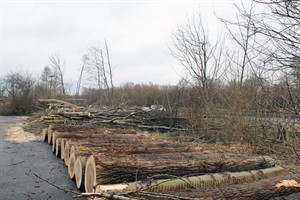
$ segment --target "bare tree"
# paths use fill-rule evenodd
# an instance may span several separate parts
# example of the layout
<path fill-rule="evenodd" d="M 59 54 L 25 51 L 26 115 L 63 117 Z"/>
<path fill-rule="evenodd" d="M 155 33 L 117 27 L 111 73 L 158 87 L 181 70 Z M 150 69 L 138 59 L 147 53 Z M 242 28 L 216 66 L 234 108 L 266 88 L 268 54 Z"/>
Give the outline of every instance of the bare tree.
<path fill-rule="evenodd" d="M 208 114 L 210 109 L 211 104 L 216 91 L 212 91 L 210 86 L 215 81 L 219 79 L 221 74 L 221 66 L 223 63 L 222 52 L 223 48 L 223 44 L 221 40 L 217 39 L 214 41 L 209 38 L 209 32 L 205 27 L 202 20 L 200 13 L 188 19 L 184 26 L 179 26 L 173 34 L 172 43 L 170 49 L 173 56 L 179 61 L 181 65 L 195 82 L 199 86 L 199 90 L 203 104 L 203 108 L 204 114 Z"/>
<path fill-rule="evenodd" d="M 80 91 L 82 79 L 84 70 L 85 70 L 86 63 L 88 59 L 87 55 L 84 55 L 82 59 L 82 63 L 80 71 L 80 75 L 77 83 L 76 90 L 76 96 L 78 96 Z"/>
<path fill-rule="evenodd" d="M 104 102 L 102 102 L 107 96 L 110 106 L 114 106 L 114 92 L 113 77 L 109 51 L 107 43 L 105 41 L 105 51 L 100 48 L 93 46 L 88 49 L 88 52 L 86 58 L 86 65 L 85 70 L 88 75 L 90 78 L 90 80 L 95 80 L 98 87 L 100 100 L 101 104 Z M 106 91 L 106 95 L 102 94 L 104 89 Z"/>
<path fill-rule="evenodd" d="M 295 119 L 299 117 L 300 89 L 298 78 L 300 70 L 299 66 L 300 54 L 300 2 L 295 0 L 253 0 L 253 5 L 259 7 L 259 9 L 246 11 L 243 7 L 236 6 L 239 13 L 243 20 L 242 22 L 238 20 L 233 24 L 243 28 L 247 21 L 247 30 L 252 33 L 251 37 L 256 38 L 254 44 L 251 48 L 260 56 L 252 60 L 249 60 L 251 65 L 255 64 L 256 70 L 254 73 L 256 77 L 259 77 L 258 69 L 263 73 L 270 76 L 266 78 L 268 85 L 261 82 L 258 88 L 259 92 L 254 95 L 256 103 L 260 106 L 259 114 L 265 110 L 275 118 L 269 118 L 268 123 L 274 124 L 278 123 L 287 130 L 287 134 L 292 131 L 295 141 L 298 141 L 296 136 L 297 128 L 295 125 Z M 263 123 L 260 119 L 261 126 L 266 128 L 266 119 Z M 243 30 L 244 35 L 247 35 L 247 31 Z M 240 39 L 236 41 L 242 43 L 243 40 Z M 259 48 L 253 48 L 254 45 Z"/>
<path fill-rule="evenodd" d="M 266 37 L 271 44 L 272 42 L 273 48 L 268 51 L 269 55 L 277 62 L 279 67 L 294 67 L 290 65 L 295 62 L 295 59 L 299 61 L 300 49 L 300 40 L 299 42 L 300 34 L 300 2 L 297 0 L 269 0 L 265 1 L 259 0 L 253 1 L 267 8 L 263 12 L 257 13 L 255 18 L 252 19 L 252 29 L 259 34 Z"/>
<path fill-rule="evenodd" d="M 110 55 L 108 46 L 106 40 L 105 42 L 106 57 L 107 61 L 107 69 L 110 83 L 109 87 L 111 88 L 110 94 L 110 98 L 112 103 L 113 106 L 114 104 L 114 89 L 113 78 L 113 74 L 112 69 L 113 71 L 110 60 Z"/>
<path fill-rule="evenodd" d="M 7 95 L 9 102 L 10 102 L 11 112 L 15 114 L 23 114 L 31 109 L 32 104 L 33 106 L 34 100 L 34 87 L 35 81 L 30 74 L 26 73 L 26 74 L 19 72 L 11 72 L 4 76 L 3 79 L 3 87 L 4 91 Z"/>
<path fill-rule="evenodd" d="M 235 43 L 236 44 L 235 51 L 231 51 L 229 57 L 231 63 L 237 66 L 238 85 L 241 90 L 243 82 L 247 76 L 247 74 L 251 74 L 253 67 L 253 63 L 258 56 L 260 47 L 255 44 L 257 44 L 256 39 L 256 32 L 251 29 L 253 14 L 253 3 L 251 4 L 249 9 L 245 8 L 245 5 L 242 3 L 240 8 L 237 4 L 234 4 L 238 12 L 234 21 L 232 20 L 225 19 L 219 16 L 218 18 L 224 23 L 230 36 Z"/>
<path fill-rule="evenodd" d="M 51 65 L 55 71 L 56 72 L 58 73 L 60 84 L 63 96 L 67 95 L 66 94 L 66 90 L 64 80 L 64 74 L 63 70 L 64 64 L 60 55 L 61 54 L 56 54 L 49 56 L 49 57 L 51 64 Z"/>

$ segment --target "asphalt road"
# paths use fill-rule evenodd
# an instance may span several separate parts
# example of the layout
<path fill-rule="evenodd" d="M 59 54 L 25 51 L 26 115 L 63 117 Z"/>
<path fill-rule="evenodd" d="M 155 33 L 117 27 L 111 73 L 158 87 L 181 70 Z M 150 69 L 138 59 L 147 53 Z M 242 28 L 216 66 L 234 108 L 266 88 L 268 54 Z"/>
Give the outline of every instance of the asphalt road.
<path fill-rule="evenodd" d="M 86 199 L 84 198 L 74 198 L 74 193 L 65 191 L 70 191 L 81 192 L 76 189 L 75 182 L 68 178 L 67 168 L 61 160 L 52 153 L 51 146 L 43 142 L 32 134 L 26 133 L 20 128 L 19 123 L 21 123 L 25 120 L 14 117 L 8 117 L 0 116 L 0 200 L 49 200 L 72 199 Z"/>

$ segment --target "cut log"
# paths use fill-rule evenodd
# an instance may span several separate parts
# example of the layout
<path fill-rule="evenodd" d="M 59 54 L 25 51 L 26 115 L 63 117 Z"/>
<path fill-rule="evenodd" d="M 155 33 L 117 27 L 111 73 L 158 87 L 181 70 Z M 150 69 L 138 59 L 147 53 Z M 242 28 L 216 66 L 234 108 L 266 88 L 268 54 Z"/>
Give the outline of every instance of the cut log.
<path fill-rule="evenodd" d="M 162 193 L 166 192 L 173 191 L 183 190 L 191 188 L 205 189 L 221 186 L 219 185 L 239 184 L 247 182 L 251 182 L 267 178 L 278 176 L 287 175 L 289 172 L 280 166 L 275 166 L 275 167 L 258 170 L 245 171 L 239 172 L 233 172 L 217 173 L 206 175 L 188 177 L 184 177 L 168 179 L 150 179 L 146 181 L 140 181 L 129 183 L 118 184 L 108 185 L 98 185 L 95 192 L 107 191 L 122 192 L 147 191 L 148 192 L 158 192 Z"/>
<path fill-rule="evenodd" d="M 81 126 L 69 126 L 49 125 L 48 130 L 47 129 L 48 134 L 47 139 L 48 137 L 48 142 L 50 145 L 54 141 L 52 137 L 53 137 L 53 132 L 58 132 L 64 134 L 70 133 L 70 135 L 73 134 L 73 135 L 78 134 L 85 134 L 85 136 L 89 136 L 97 134 L 115 134 L 113 135 L 124 134 L 128 135 L 132 134 L 136 134 L 136 131 L 129 129 L 111 129 L 97 128 Z"/>
<path fill-rule="evenodd" d="M 52 134 L 52 138 L 53 152 L 54 152 L 56 147 L 55 143 L 57 138 L 71 139 L 80 140 L 91 141 L 91 142 L 95 140 L 101 140 L 102 137 L 105 141 L 105 139 L 108 138 L 111 140 L 114 140 L 114 138 L 118 139 L 119 138 L 125 138 L 125 140 L 127 136 L 125 136 L 118 134 L 111 135 L 105 136 L 104 135 L 102 130 L 94 130 L 94 132 L 89 132 L 89 130 L 88 129 L 86 133 L 85 131 L 79 132 L 58 132 L 54 131 Z M 118 136 L 119 135 L 121 136 Z"/>
<path fill-rule="evenodd" d="M 54 99 L 39 99 L 39 102 L 52 103 L 57 103 L 69 106 L 70 108 L 71 106 L 73 110 L 76 111 L 81 111 L 85 109 L 82 107 L 80 107 L 76 105 L 62 100 Z"/>
<path fill-rule="evenodd" d="M 241 171 L 245 171 L 270 167 L 274 166 L 274 160 L 271 158 L 266 156 L 242 158 L 240 157 L 226 159 L 214 154 L 207 154 L 195 152 L 189 152 L 185 153 L 153 154 L 138 154 L 126 155 L 108 154 L 102 153 L 90 156 L 88 159 L 86 164 L 85 179 L 84 183 L 86 192 L 92 192 L 95 185 L 111 184 L 116 183 L 131 182 L 137 180 L 142 181 L 159 174 L 179 177 L 184 176 L 191 176 L 197 174 L 199 175 L 207 173 L 212 173 L 229 171 L 234 172 Z M 170 178 L 166 177 L 162 176 L 159 178 Z"/>
<path fill-rule="evenodd" d="M 84 179 L 85 169 L 87 158 L 87 157 L 80 156 L 76 158 L 74 169 L 75 173 L 75 177 L 76 185 L 78 189 L 84 189 Z"/>
<path fill-rule="evenodd" d="M 263 199 L 261 200 L 284 196 L 294 193 L 300 192 L 300 174 L 295 174 L 291 175 L 281 176 L 261 180 L 248 183 L 233 185 L 223 185 L 215 188 L 209 189 L 191 189 L 183 191 L 176 191 L 169 192 L 178 196 L 186 197 L 188 196 L 193 198 L 214 199 L 237 199 L 241 200 L 245 199 Z"/>
<path fill-rule="evenodd" d="M 126 152 L 126 147 L 130 147 L 131 146 L 136 145 L 136 140 L 132 139 L 124 138 L 122 134 L 120 139 L 118 136 L 121 136 L 119 135 L 109 135 L 109 137 L 105 137 L 104 135 L 93 135 L 95 136 L 91 136 L 90 141 L 86 145 L 90 147 L 91 148 L 83 148 L 85 149 L 81 151 L 81 153 L 88 154 L 97 153 L 97 151 L 102 152 L 107 152 L 105 151 L 109 149 L 108 148 L 104 149 L 106 147 L 111 146 L 115 146 L 115 151 L 118 152 Z M 64 148 L 64 160 L 66 165 L 68 166 L 69 164 L 69 160 L 71 148 L 74 145 L 80 146 L 76 140 L 79 138 L 75 138 L 75 140 L 68 140 L 68 138 L 65 138 L 66 140 Z M 119 144 L 127 144 L 129 145 L 125 145 L 122 149 L 117 147 L 122 145 Z M 87 138 L 85 138 L 85 142 L 88 142 Z M 140 143 L 144 143 L 142 142 L 138 139 Z M 149 142 L 145 140 L 144 142 Z"/>
<path fill-rule="evenodd" d="M 56 148 L 55 149 L 55 154 L 58 158 L 61 154 L 61 142 L 62 138 L 57 138 L 55 144 Z"/>
<path fill-rule="evenodd" d="M 134 145 L 132 144 L 105 143 L 98 143 L 97 145 L 93 144 L 87 144 L 79 145 L 75 143 L 70 149 L 70 143 L 71 142 L 67 141 L 65 147 L 65 155 L 64 159 L 65 163 L 70 169 L 71 172 L 73 172 L 75 161 L 78 156 L 82 156 L 87 157 L 94 153 L 106 153 L 104 152 L 134 154 L 139 153 L 143 154 L 148 153 L 156 153 L 185 152 L 190 152 L 196 150 L 185 144 L 173 143 L 166 143 L 166 142 L 150 144 L 140 143 Z M 73 160 L 71 160 L 71 155 L 72 157 Z"/>
<path fill-rule="evenodd" d="M 71 118 L 74 117 L 79 117 L 86 118 L 90 116 L 90 113 L 88 112 L 70 112 L 64 111 L 62 112 L 58 112 L 58 114 L 63 115 L 65 117 Z"/>
<path fill-rule="evenodd" d="M 48 135 L 47 134 L 48 144 L 52 144 L 52 133 L 53 125 L 50 124 L 47 131 Z"/>
<path fill-rule="evenodd" d="M 65 150 L 65 144 L 67 140 L 68 139 L 61 138 L 61 146 L 60 157 L 63 161 L 64 158 Z"/>
<path fill-rule="evenodd" d="M 73 179 L 75 178 L 75 162 L 76 160 L 74 152 L 72 155 L 71 153 L 71 155 L 68 162 L 69 162 L 68 169 L 68 173 L 70 178 Z"/>
<path fill-rule="evenodd" d="M 125 144 L 123 143 L 134 145 L 138 143 L 146 143 L 153 142 L 156 140 L 155 139 L 147 137 L 143 135 L 136 135 L 128 134 L 130 135 L 116 134 L 111 134 L 113 135 L 108 134 L 104 134 L 100 135 L 101 134 L 96 134 L 92 135 L 90 134 L 83 138 L 79 137 L 67 138 L 63 138 L 64 143 L 61 143 L 61 158 L 64 159 L 65 151 L 65 146 L 67 141 L 70 142 L 69 146 L 73 146 L 75 144 L 79 145 L 82 144 L 88 144 L 92 146 L 99 146 L 104 143 L 115 144 Z M 67 149 L 68 154 L 69 153 L 69 149 Z"/>
<path fill-rule="evenodd" d="M 97 135 L 93 133 L 93 134 L 86 133 L 82 132 L 58 132 L 54 131 L 52 134 L 52 147 L 53 147 L 52 149 L 53 153 L 56 149 L 54 148 L 56 148 L 56 144 L 55 143 L 57 138 L 62 138 L 66 139 L 70 138 L 83 139 L 91 137 L 100 137 L 102 136 L 98 136 L 102 133 L 97 134 Z"/>
<path fill-rule="evenodd" d="M 53 132 L 68 133 L 85 133 L 89 132 L 94 133 L 92 132 L 101 133 L 101 130 L 98 130 L 94 128 L 90 128 L 79 126 L 81 127 L 75 126 L 62 126 L 64 127 L 57 126 L 49 125 L 48 132 L 48 143 L 51 144 L 52 144 L 52 140 Z"/>
<path fill-rule="evenodd" d="M 103 141 L 103 143 L 97 142 L 99 143 L 74 143 L 70 150 L 70 155 L 71 153 L 80 154 L 87 152 L 91 154 L 94 153 L 112 153 L 135 154 L 155 154 L 160 153 L 191 152 L 195 152 L 197 148 L 194 148 L 190 145 L 171 142 L 163 142 L 153 141 L 153 143 L 148 143 L 148 141 L 144 141 L 137 143 L 132 143 L 130 140 L 128 143 L 126 142 L 119 143 L 118 141 L 114 141 L 110 142 Z"/>
<path fill-rule="evenodd" d="M 48 128 L 44 128 L 42 131 L 42 138 L 44 142 L 48 141 Z"/>

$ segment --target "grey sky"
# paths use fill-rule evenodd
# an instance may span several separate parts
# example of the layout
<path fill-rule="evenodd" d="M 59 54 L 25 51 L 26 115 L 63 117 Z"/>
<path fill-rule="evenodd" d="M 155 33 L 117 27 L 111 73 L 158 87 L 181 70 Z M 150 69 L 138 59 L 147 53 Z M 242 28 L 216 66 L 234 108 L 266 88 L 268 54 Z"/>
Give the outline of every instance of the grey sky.
<path fill-rule="evenodd" d="M 92 45 L 104 48 L 103 41 L 107 41 L 110 49 L 112 65 L 115 67 L 113 73 L 116 86 L 128 82 L 141 83 L 176 84 L 182 72 L 178 64 L 170 54 L 167 45 L 171 39 L 171 34 L 178 24 L 183 24 L 186 20 L 187 15 L 197 11 L 201 11 L 204 22 L 208 27 L 209 31 L 213 34 L 222 30 L 222 25 L 214 16 L 214 11 L 224 16 L 234 15 L 235 11 L 230 0 L 207 1 L 203 0 L 193 1 L 23 1 L 7 1 L 1 0 L 1 76 L 12 70 L 21 70 L 40 75 L 45 65 L 49 65 L 49 55 L 59 52 L 65 62 L 65 80 L 75 84 L 78 78 L 82 55 L 87 52 L 87 48 Z"/>

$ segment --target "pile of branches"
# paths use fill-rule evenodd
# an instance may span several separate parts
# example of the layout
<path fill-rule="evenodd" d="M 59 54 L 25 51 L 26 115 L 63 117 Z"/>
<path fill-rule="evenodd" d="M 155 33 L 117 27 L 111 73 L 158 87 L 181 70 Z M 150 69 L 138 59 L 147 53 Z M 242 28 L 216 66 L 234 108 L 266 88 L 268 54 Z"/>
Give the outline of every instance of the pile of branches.
<path fill-rule="evenodd" d="M 117 127 L 122 126 L 140 128 L 138 129 L 153 130 L 165 131 L 176 130 L 187 130 L 187 121 L 185 118 L 181 118 L 177 116 L 174 116 L 165 109 L 161 107 L 155 107 L 147 108 L 149 107 L 138 108 L 124 109 L 119 107 L 117 108 L 105 110 L 95 110 L 90 108 L 82 107 L 76 105 L 71 103 L 60 100 L 54 99 L 39 99 L 39 102 L 48 104 L 48 108 L 46 110 L 47 114 L 41 117 L 41 121 L 48 123 L 62 123 L 64 124 L 75 121 L 81 121 L 85 123 L 98 124 L 105 124 L 111 126 Z"/>

